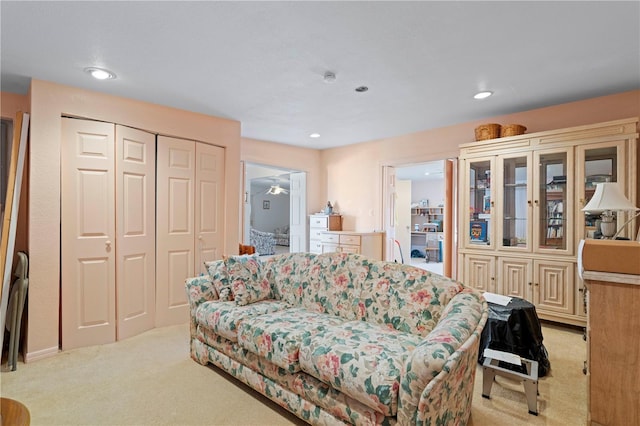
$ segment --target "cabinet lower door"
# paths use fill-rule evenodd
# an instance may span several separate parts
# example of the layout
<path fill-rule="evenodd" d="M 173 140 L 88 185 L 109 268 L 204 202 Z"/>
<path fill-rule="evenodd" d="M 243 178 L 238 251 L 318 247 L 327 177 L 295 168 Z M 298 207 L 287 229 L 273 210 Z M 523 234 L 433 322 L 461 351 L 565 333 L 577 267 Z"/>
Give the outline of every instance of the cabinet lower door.
<path fill-rule="evenodd" d="M 465 254 L 463 262 L 464 266 L 464 277 L 463 284 L 474 288 L 480 291 L 497 292 L 495 277 L 495 260 L 493 256 L 487 256 L 471 254 Z"/>
<path fill-rule="evenodd" d="M 532 274 L 532 261 L 528 259 L 499 257 L 498 262 L 498 293 L 507 296 L 531 300 Z"/>
<path fill-rule="evenodd" d="M 574 288 L 574 272 L 575 264 L 571 262 L 565 262 L 545 260 L 546 261 L 536 260 L 534 263 L 534 302 L 538 311 L 542 312 L 546 311 L 551 313 L 574 314 L 574 303 L 575 299 Z"/>

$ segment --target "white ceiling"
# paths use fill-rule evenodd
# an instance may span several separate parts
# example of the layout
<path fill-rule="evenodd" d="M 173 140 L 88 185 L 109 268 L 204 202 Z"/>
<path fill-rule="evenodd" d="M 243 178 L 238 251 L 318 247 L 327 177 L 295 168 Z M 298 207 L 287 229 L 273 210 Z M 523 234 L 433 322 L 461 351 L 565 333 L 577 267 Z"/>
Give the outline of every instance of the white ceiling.
<path fill-rule="evenodd" d="M 31 77 L 241 121 L 243 136 L 295 145 L 324 148 L 394 136 L 489 117 L 640 88 L 640 2 L 581 1 L 415 2 L 250 2 L 88 1 L 16 2 L 1 0 L 1 90 L 26 94 Z M 82 72 L 86 66 L 103 66 L 117 73 L 118 79 L 99 82 Z M 494 96 L 482 101 L 472 100 L 473 93 L 485 89 L 495 91 Z M 330 84 L 322 80 L 325 71 L 334 71 L 337 80 Z M 370 91 L 356 94 L 355 87 L 367 85 Z M 322 134 L 317 140 L 307 137 L 312 131 Z"/>

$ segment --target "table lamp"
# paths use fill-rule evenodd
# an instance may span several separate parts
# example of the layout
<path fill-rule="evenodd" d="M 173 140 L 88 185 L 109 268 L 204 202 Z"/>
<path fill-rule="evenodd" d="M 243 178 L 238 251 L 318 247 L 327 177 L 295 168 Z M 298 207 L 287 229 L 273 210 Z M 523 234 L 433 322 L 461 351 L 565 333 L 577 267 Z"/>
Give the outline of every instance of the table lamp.
<path fill-rule="evenodd" d="M 601 215 L 601 230 L 603 237 L 613 239 L 624 229 L 624 227 L 640 214 L 634 214 L 616 233 L 616 225 L 614 211 L 635 211 L 640 210 L 629 201 L 621 191 L 617 183 L 597 183 L 594 195 L 581 211 L 583 211 Z"/>

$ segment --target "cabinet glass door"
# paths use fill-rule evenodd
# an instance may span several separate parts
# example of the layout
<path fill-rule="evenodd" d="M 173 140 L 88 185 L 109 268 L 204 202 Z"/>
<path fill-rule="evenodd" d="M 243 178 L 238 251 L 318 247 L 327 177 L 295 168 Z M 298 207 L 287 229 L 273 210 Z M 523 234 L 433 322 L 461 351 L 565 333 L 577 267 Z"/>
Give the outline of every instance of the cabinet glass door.
<path fill-rule="evenodd" d="M 469 160 L 468 176 L 469 182 L 468 207 L 469 216 L 467 233 L 466 237 L 467 245 L 482 246 L 491 246 L 492 220 L 493 207 L 492 192 L 492 177 L 491 175 L 493 159 L 480 159 L 478 160 Z"/>
<path fill-rule="evenodd" d="M 594 194 L 597 183 L 608 182 L 618 182 L 620 176 L 624 176 L 623 163 L 624 141 L 614 141 L 578 147 L 577 153 L 577 176 L 578 182 L 577 193 L 579 201 L 577 207 L 579 211 L 577 212 L 578 238 L 601 238 L 599 224 L 600 215 L 586 213 L 579 210 L 587 204 Z"/>
<path fill-rule="evenodd" d="M 568 163 L 570 159 L 567 151 L 560 152 L 544 152 L 536 154 L 538 169 L 536 191 L 534 202 L 537 208 L 537 250 L 559 250 L 572 251 L 570 244 L 572 240 L 571 233 L 569 229 L 569 220 L 571 216 L 571 207 L 567 201 L 572 198 L 571 177 L 568 171 L 573 169 Z"/>
<path fill-rule="evenodd" d="M 498 197 L 499 209 L 502 215 L 501 220 L 501 237 L 498 241 L 500 248 L 517 249 L 528 249 L 530 238 L 530 221 L 531 201 L 530 190 L 531 174 L 529 156 L 523 155 L 518 157 L 508 158 L 499 158 L 498 169 L 501 174 L 501 184 L 502 196 Z"/>

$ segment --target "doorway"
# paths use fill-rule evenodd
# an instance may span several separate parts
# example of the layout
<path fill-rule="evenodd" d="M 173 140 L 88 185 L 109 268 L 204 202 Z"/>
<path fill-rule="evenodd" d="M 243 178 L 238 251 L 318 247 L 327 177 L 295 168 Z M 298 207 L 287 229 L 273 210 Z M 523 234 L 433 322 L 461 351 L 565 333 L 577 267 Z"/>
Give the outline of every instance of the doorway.
<path fill-rule="evenodd" d="M 243 221 L 242 231 L 243 243 L 251 245 L 252 228 L 255 232 L 274 234 L 267 239 L 274 242 L 268 247 L 264 248 L 265 254 L 275 254 L 306 251 L 306 173 L 296 170 L 280 168 L 252 163 L 246 163 L 244 168 Z"/>
<path fill-rule="evenodd" d="M 384 166 L 392 170 L 395 177 L 393 189 L 385 187 L 385 191 L 395 191 L 393 211 L 387 210 L 395 225 L 393 230 L 395 243 L 393 260 L 419 267 L 441 275 L 451 276 L 455 274 L 455 248 L 456 172 L 457 159 L 438 160 L 415 164 Z M 391 223 L 387 217 L 384 223 Z"/>

